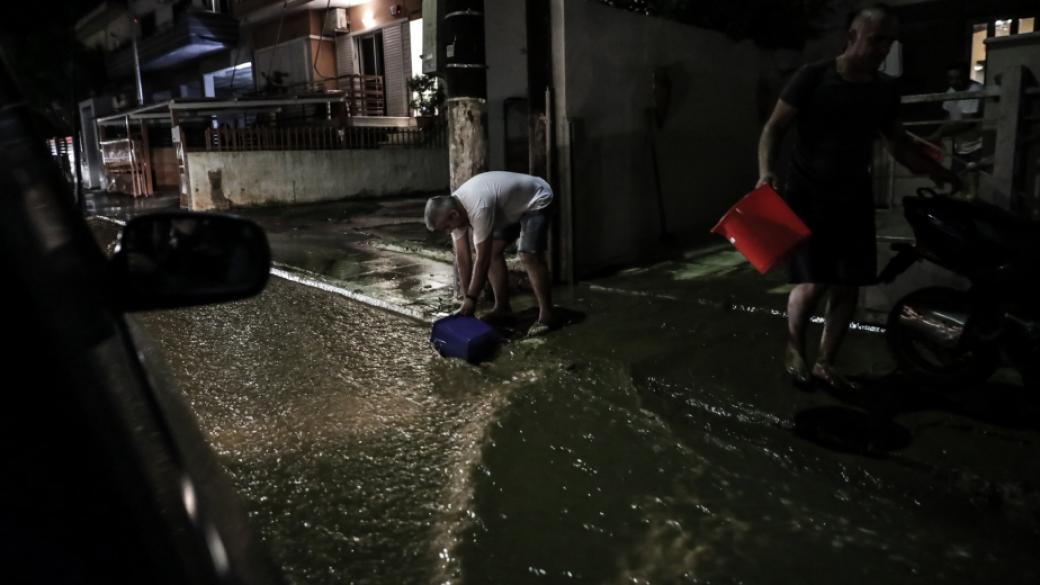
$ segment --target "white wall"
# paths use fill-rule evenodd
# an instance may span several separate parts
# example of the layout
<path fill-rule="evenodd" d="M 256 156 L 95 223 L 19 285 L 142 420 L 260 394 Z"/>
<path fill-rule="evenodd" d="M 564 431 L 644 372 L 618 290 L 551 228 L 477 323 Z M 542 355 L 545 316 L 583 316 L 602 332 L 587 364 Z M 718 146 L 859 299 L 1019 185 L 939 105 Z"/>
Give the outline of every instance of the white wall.
<path fill-rule="evenodd" d="M 579 277 L 610 266 L 630 264 L 658 246 L 662 235 L 658 219 L 651 140 L 655 141 L 664 207 L 669 234 L 682 238 L 708 237 L 707 231 L 729 206 L 754 186 L 757 171 L 756 146 L 761 125 L 756 104 L 759 54 L 751 43 L 735 43 L 722 34 L 668 21 L 636 15 L 585 0 L 553 0 L 553 46 L 558 124 L 557 129 L 561 174 L 570 169 L 570 181 L 564 173 L 557 185 L 570 199 L 573 217 L 575 275 Z M 652 75 L 657 68 L 665 69 L 673 84 L 671 108 L 661 129 L 652 126 L 648 112 L 652 104 Z"/>
<path fill-rule="evenodd" d="M 234 207 L 274 204 L 287 204 L 334 200 L 360 196 L 387 196 L 413 193 L 448 192 L 448 166 L 446 149 L 412 150 L 398 149 L 372 150 L 226 152 L 192 152 L 187 154 L 190 191 L 190 208 L 196 210 L 223 208 L 227 202 Z"/>
<path fill-rule="evenodd" d="M 524 0 L 497 0 L 485 3 L 485 20 L 488 102 L 489 165 L 491 170 L 505 170 L 505 128 L 504 103 L 507 98 L 515 97 L 526 98 L 528 91 L 527 58 L 527 32 Z"/>
<path fill-rule="evenodd" d="M 272 75 L 276 71 L 282 71 L 288 75 L 284 79 L 284 85 L 291 85 L 309 82 L 313 79 L 312 63 L 310 48 L 310 39 L 306 37 L 301 37 L 277 45 L 256 50 L 254 54 L 254 81 L 258 89 L 263 89 L 267 81 L 264 75 Z"/>

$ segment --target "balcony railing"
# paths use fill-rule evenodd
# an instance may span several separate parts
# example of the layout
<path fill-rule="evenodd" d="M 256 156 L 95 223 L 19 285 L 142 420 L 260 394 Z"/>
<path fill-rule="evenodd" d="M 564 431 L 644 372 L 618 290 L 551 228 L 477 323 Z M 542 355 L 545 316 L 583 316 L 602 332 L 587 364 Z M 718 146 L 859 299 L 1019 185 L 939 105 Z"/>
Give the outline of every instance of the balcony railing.
<path fill-rule="evenodd" d="M 349 116 L 386 116 L 385 88 L 383 76 L 350 74 L 319 80 L 266 88 L 262 93 L 268 95 L 276 94 L 289 95 L 296 95 L 312 93 L 319 94 L 342 94 L 345 98 Z"/>

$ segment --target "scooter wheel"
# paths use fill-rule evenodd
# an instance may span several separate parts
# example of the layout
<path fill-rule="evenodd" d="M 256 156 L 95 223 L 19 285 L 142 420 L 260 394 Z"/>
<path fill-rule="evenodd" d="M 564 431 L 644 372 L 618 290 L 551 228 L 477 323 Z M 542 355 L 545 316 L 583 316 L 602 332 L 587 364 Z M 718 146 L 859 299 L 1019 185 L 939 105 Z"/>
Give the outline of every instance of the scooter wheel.
<path fill-rule="evenodd" d="M 896 303 L 889 315 L 886 335 L 889 346 L 902 370 L 909 375 L 940 385 L 959 385 L 980 383 L 989 378 L 998 366 L 999 354 L 994 346 L 983 341 L 975 334 L 979 324 L 969 295 L 965 292 L 943 287 L 929 287 L 912 292 Z"/>

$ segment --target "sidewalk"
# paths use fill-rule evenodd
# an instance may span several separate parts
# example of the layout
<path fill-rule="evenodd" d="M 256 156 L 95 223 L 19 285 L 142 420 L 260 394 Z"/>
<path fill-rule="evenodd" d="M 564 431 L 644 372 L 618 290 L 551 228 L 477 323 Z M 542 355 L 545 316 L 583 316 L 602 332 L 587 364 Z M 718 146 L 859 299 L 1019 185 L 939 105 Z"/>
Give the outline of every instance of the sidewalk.
<path fill-rule="evenodd" d="M 343 291 L 361 301 L 428 322 L 455 311 L 453 255 L 449 235 L 428 232 L 422 220 L 425 197 L 413 198 L 350 200 L 295 206 L 234 209 L 235 214 L 254 220 L 266 230 L 271 245 L 274 264 L 280 275 L 288 274 Z M 761 276 L 725 242 L 710 238 L 699 248 L 672 251 L 670 259 L 571 286 L 556 287 L 556 302 L 575 312 L 586 314 L 593 310 L 591 298 L 601 299 L 594 305 L 626 297 L 673 304 L 678 316 L 686 306 L 702 307 L 729 313 L 738 312 L 768 316 L 772 321 L 783 320 L 788 290 L 783 269 Z M 178 206 L 175 197 L 139 199 L 94 192 L 87 200 L 87 209 L 95 214 L 124 220 L 135 215 Z M 864 290 L 864 307 L 857 316 L 859 331 L 880 333 L 888 303 L 905 291 L 916 287 L 917 278 L 905 278 L 891 286 Z M 911 233 L 898 211 L 878 211 L 879 265 L 887 261 L 890 242 L 909 240 Z M 527 279 L 517 255 L 508 257 L 515 309 L 522 311 L 535 305 L 532 295 L 523 291 Z"/>

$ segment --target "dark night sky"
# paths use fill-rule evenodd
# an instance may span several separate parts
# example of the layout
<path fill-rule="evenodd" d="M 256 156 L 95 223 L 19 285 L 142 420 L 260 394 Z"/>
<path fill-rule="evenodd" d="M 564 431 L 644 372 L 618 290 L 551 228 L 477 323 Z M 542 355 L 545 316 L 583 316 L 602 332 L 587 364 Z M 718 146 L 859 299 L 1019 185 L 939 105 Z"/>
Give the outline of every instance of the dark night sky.
<path fill-rule="evenodd" d="M 31 34 L 63 27 L 63 25 L 72 23 L 81 16 L 100 3 L 99 0 L 64 0 L 52 1 L 32 0 L 25 2 L 18 2 L 7 0 L 0 7 L 0 31 L 4 36 Z"/>

